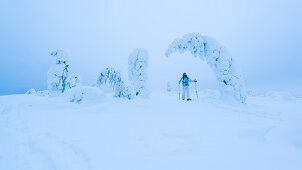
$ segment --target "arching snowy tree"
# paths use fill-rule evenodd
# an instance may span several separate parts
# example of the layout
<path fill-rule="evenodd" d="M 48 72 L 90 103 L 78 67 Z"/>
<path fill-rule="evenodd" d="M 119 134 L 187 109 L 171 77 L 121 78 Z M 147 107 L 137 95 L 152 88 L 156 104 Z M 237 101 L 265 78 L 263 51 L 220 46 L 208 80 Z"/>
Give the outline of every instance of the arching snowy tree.
<path fill-rule="evenodd" d="M 61 92 L 63 93 L 66 89 L 67 80 L 68 76 L 68 70 L 69 72 L 68 66 L 69 68 L 68 61 L 68 55 L 62 50 L 58 50 L 53 52 L 50 54 L 56 58 L 56 65 L 53 66 L 49 69 L 48 74 L 48 80 L 47 78 L 48 85 L 48 89 L 51 91 L 56 91 Z"/>
<path fill-rule="evenodd" d="M 50 68 L 47 74 L 48 74 L 48 80 L 47 78 L 48 85 L 48 89 L 51 91 L 55 91 L 63 93 L 68 89 L 75 87 L 80 85 L 81 77 L 80 75 L 75 73 L 70 75 L 69 74 L 69 68 L 68 57 L 67 53 L 62 50 L 58 50 L 53 52 L 50 54 L 56 58 L 56 64 Z"/>
<path fill-rule="evenodd" d="M 211 38 L 206 36 L 202 36 L 201 34 L 197 33 L 191 33 L 183 36 L 182 38 L 174 40 L 169 46 L 167 50 L 165 55 L 167 57 L 173 53 L 178 51 L 182 53 L 186 51 L 190 51 L 193 56 L 195 57 L 199 56 L 203 61 L 205 59 L 208 64 L 209 64 L 210 68 L 214 71 L 216 79 L 220 88 L 220 90 L 223 96 L 231 94 L 236 99 L 245 104 L 246 99 L 246 95 L 243 77 L 234 66 L 234 61 L 232 57 L 223 46 L 216 41 Z"/>
<path fill-rule="evenodd" d="M 123 81 L 121 76 L 120 72 L 116 71 L 112 68 L 109 67 L 104 70 L 104 71 L 100 73 L 100 75 L 97 80 L 97 86 L 101 86 L 107 84 L 111 85 L 110 86 L 114 91 L 114 96 L 120 98 L 125 98 L 129 99 L 129 100 L 133 98 L 133 89 Z"/>
<path fill-rule="evenodd" d="M 149 96 L 149 91 L 147 85 L 147 76 L 148 58 L 148 54 L 147 50 L 140 48 L 141 49 L 136 49 L 129 55 L 128 62 L 128 75 L 131 82 L 134 88 L 134 89 L 136 96 L 147 97 Z"/>

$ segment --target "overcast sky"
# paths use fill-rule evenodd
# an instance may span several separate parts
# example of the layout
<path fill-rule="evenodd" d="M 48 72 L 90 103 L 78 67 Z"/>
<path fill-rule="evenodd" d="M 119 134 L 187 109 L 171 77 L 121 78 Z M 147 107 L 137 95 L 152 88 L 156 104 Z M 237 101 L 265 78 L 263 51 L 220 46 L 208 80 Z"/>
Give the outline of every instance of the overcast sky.
<path fill-rule="evenodd" d="M 164 89 L 168 80 L 175 88 L 182 72 L 188 72 L 190 77 L 199 79 L 199 88 L 216 88 L 214 75 L 208 66 L 202 60 L 192 57 L 189 53 L 181 54 L 176 54 L 167 59 L 164 54 L 168 46 L 174 39 L 182 36 L 187 33 L 196 32 L 210 36 L 225 46 L 235 59 L 244 76 L 248 87 L 259 90 L 277 90 L 297 92 L 301 93 L 302 79 L 302 56 L 301 42 L 302 38 L 302 2 L 298 0 L 163 0 L 72 0 L 26 0 L 0 0 L 0 95 L 19 93 L 23 93 L 32 87 L 40 90 L 47 89 L 46 77 L 47 71 L 54 63 L 54 59 L 49 55 L 51 51 L 58 49 L 64 49 L 70 56 L 71 71 L 82 75 L 84 84 L 93 84 L 99 72 L 107 66 L 112 66 L 121 71 L 127 79 L 127 72 L 128 56 L 134 48 L 146 48 L 150 54 L 149 81 L 150 88 L 156 90 Z"/>

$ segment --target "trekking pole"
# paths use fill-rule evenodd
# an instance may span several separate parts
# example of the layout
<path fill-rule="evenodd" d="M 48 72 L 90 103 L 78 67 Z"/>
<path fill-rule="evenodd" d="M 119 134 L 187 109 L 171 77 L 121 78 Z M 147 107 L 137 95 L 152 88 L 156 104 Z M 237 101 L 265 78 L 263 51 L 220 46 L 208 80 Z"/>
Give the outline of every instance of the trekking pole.
<path fill-rule="evenodd" d="M 179 84 L 179 101 L 180 99 L 180 82 Z"/>
<path fill-rule="evenodd" d="M 195 86 L 196 96 L 198 100 L 198 95 L 196 82 L 195 80 Z"/>

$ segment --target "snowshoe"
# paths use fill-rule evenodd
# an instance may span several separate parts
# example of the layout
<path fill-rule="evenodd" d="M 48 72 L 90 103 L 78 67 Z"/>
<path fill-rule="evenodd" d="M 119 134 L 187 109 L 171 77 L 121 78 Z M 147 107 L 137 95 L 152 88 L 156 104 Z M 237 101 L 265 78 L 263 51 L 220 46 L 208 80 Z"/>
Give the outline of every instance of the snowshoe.
<path fill-rule="evenodd" d="M 191 101 L 191 99 L 187 99 L 187 101 Z"/>

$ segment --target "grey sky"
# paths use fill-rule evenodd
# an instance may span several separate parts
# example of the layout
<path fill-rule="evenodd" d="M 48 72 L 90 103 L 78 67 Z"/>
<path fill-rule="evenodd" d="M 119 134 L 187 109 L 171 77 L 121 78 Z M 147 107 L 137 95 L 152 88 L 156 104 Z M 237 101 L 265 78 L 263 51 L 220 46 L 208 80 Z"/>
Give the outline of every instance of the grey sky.
<path fill-rule="evenodd" d="M 147 1 L 137 0 L 88 0 L 84 1 L 74 0 L 51 0 L 47 1 L 29 0 L 25 1 L 17 0 L 0 0 L 0 95 L 18 93 L 22 93 L 32 87 L 39 89 L 47 89 L 46 74 L 48 69 L 53 63 L 53 58 L 49 55 L 52 50 L 63 49 L 70 55 L 70 59 L 72 71 L 81 74 L 85 84 L 92 84 L 99 71 L 108 66 L 113 66 L 120 70 L 127 76 L 127 57 L 134 48 L 143 47 L 149 51 L 150 59 L 149 77 L 151 89 L 164 89 L 167 81 L 174 83 L 183 71 L 188 72 L 191 77 L 200 79 L 200 88 L 215 88 L 215 82 L 213 74 L 206 64 L 187 53 L 180 55 L 176 54 L 167 59 L 163 56 L 167 46 L 176 38 L 191 32 L 198 32 L 212 37 L 225 46 L 236 60 L 244 75 L 248 87 L 263 90 L 289 90 L 301 92 L 301 70 L 302 10 L 302 2 L 297 0 L 210 0 L 152 0 Z"/>

